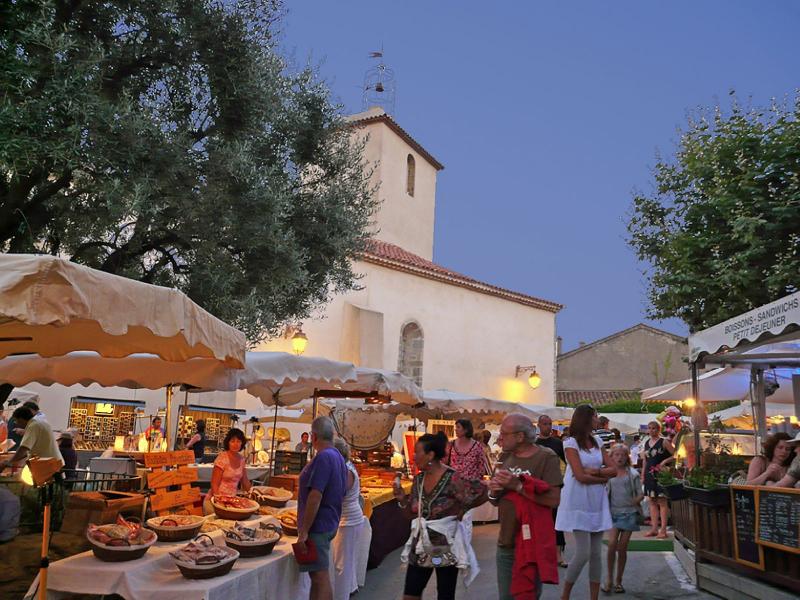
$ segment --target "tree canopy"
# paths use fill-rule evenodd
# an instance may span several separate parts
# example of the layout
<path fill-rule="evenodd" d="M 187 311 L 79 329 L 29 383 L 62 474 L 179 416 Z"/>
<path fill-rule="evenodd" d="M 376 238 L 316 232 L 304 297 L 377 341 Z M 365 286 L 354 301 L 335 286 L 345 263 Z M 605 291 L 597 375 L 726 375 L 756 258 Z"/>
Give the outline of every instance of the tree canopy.
<path fill-rule="evenodd" d="M 692 118 L 681 135 L 674 158 L 657 162 L 654 171 L 654 188 L 651 194 L 636 194 L 628 223 L 629 241 L 639 259 L 648 262 L 650 317 L 660 319 L 678 316 L 696 332 L 797 290 L 800 272 L 800 95 L 791 103 L 775 103 L 767 109 L 743 108 L 733 95 L 731 108 L 725 112 L 720 106 Z"/>
<path fill-rule="evenodd" d="M 277 332 L 284 323 L 303 319 L 333 294 L 353 288 L 358 280 L 350 266 L 365 244 L 377 200 L 363 152 L 313 68 L 291 69 L 279 53 L 275 36 L 283 12 L 278 0 L 14 0 L 0 6 L 0 251 L 49 253 L 134 279 L 179 288 L 212 313 L 243 329 L 252 343 Z"/>

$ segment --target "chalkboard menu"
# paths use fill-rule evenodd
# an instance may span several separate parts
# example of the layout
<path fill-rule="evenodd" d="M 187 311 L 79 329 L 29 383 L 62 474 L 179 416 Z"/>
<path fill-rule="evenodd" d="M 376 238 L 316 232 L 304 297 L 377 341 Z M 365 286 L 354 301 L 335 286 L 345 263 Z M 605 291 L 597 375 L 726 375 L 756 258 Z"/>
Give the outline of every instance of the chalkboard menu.
<path fill-rule="evenodd" d="M 764 557 L 762 547 L 757 543 L 756 534 L 756 528 L 758 519 L 757 505 L 759 490 L 752 486 L 731 486 L 734 533 L 735 558 L 738 562 L 764 570 Z"/>
<path fill-rule="evenodd" d="M 800 490 L 788 489 L 775 489 L 760 487 L 758 495 L 758 543 L 779 548 L 793 552 L 800 553 Z"/>

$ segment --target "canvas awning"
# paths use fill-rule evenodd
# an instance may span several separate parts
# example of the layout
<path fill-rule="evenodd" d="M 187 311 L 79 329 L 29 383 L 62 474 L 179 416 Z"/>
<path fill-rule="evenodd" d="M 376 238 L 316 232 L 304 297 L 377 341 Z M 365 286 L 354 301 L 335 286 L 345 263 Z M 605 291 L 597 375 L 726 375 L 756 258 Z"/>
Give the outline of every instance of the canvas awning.
<path fill-rule="evenodd" d="M 739 405 L 709 414 L 709 419 L 718 418 L 725 423 L 732 421 L 737 421 L 742 420 L 751 427 L 753 426 L 753 407 L 749 400 L 743 402 Z M 767 418 L 778 417 L 778 416 L 789 417 L 796 416 L 794 406 L 790 404 L 771 402 L 767 402 L 765 406 L 765 414 Z"/>
<path fill-rule="evenodd" d="M 153 353 L 166 360 L 177 362 L 199 357 L 216 359 L 233 368 L 243 368 L 245 360 L 246 340 L 244 334 L 208 313 L 177 290 L 151 285 L 82 266 L 63 259 L 45 255 L 0 254 L 0 357 L 30 353 L 48 357 L 59 356 L 75 351 L 94 351 L 104 356 L 119 358 L 138 353 Z"/>
<path fill-rule="evenodd" d="M 763 341 L 800 328 L 800 291 L 768 304 L 754 309 L 699 332 L 690 335 L 688 340 L 691 363 L 705 356 Z"/>
<path fill-rule="evenodd" d="M 423 391 L 423 400 L 429 410 L 457 418 L 462 416 L 467 417 L 471 414 L 480 415 L 486 420 L 500 422 L 505 415 L 514 413 L 525 415 L 534 422 L 542 415 L 548 415 L 554 420 L 561 420 L 570 419 L 574 409 L 570 408 L 517 403 L 478 396 L 463 394 L 445 389 L 436 389 Z"/>

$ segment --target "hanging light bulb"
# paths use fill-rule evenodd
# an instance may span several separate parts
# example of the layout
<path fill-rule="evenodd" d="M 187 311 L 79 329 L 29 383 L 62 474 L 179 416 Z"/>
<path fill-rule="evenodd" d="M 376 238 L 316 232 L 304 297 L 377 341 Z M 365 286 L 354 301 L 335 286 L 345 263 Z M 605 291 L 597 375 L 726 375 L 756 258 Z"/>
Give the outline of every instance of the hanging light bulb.
<path fill-rule="evenodd" d="M 531 388 L 536 389 L 540 386 L 541 382 L 541 377 L 535 369 L 529 376 L 528 381 Z"/>
<path fill-rule="evenodd" d="M 308 343 L 308 339 L 305 333 L 299 328 L 296 333 L 291 337 L 292 346 L 294 353 L 299 356 L 304 353 Z"/>

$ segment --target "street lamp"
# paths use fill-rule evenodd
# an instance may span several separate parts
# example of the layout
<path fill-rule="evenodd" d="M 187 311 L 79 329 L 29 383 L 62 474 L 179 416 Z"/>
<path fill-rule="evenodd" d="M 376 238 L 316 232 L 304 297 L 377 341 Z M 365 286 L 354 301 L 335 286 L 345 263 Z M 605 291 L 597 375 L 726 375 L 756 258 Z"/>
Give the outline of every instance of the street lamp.
<path fill-rule="evenodd" d="M 528 378 L 528 382 L 532 389 L 536 389 L 540 386 L 542 381 L 541 377 L 536 370 L 536 366 L 521 366 L 517 365 L 515 372 L 515 377 L 519 377 L 520 373 L 531 372 Z"/>
<path fill-rule="evenodd" d="M 299 356 L 303 354 L 306 348 L 308 343 L 308 339 L 306 335 L 302 330 L 303 329 L 298 329 L 291 338 L 292 348 L 295 354 Z"/>

